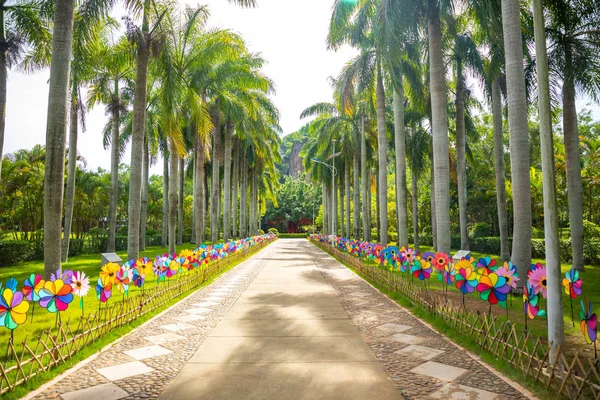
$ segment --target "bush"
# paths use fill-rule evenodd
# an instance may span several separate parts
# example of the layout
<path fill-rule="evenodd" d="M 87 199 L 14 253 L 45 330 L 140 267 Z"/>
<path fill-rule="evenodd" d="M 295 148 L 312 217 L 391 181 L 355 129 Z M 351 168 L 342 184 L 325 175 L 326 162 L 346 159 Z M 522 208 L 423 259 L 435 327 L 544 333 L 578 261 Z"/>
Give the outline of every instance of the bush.
<path fill-rule="evenodd" d="M 533 227 L 532 228 L 532 238 L 537 239 L 543 239 L 545 236 L 544 230 Z"/>
<path fill-rule="evenodd" d="M 276 235 L 278 237 L 280 236 L 279 231 L 275 228 L 269 228 L 268 231 L 268 233 L 272 233 Z"/>
<path fill-rule="evenodd" d="M 84 239 L 76 238 L 71 238 L 69 241 L 69 245 L 68 256 L 71 257 L 79 255 L 84 253 L 84 246 L 85 242 Z"/>
<path fill-rule="evenodd" d="M 278 235 L 281 238 L 306 238 L 308 234 L 304 233 L 282 233 Z"/>
<path fill-rule="evenodd" d="M 473 238 L 488 237 L 492 236 L 492 229 L 491 225 L 485 222 L 481 222 L 473 224 L 469 230 L 469 236 Z"/>
<path fill-rule="evenodd" d="M 25 241 L 12 240 L 10 241 L 4 241 L 0 242 L 0 266 L 10 266 L 22 261 L 27 260 L 31 257 L 32 252 L 31 249 L 32 249 L 31 242 Z"/>
<path fill-rule="evenodd" d="M 600 238 L 600 226 L 599 226 L 592 222 L 585 220 L 583 222 L 584 233 L 584 237 L 587 241 L 587 239 L 596 238 Z"/>

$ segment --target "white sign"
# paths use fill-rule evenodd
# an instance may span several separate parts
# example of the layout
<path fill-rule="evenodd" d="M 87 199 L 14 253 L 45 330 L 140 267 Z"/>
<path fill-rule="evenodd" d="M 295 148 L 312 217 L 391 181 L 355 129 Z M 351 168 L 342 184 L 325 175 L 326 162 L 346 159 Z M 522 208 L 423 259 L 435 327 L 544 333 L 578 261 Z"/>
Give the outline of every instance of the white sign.
<path fill-rule="evenodd" d="M 464 258 L 468 258 L 470 255 L 470 251 L 466 250 L 461 250 L 457 252 L 456 252 L 454 256 L 452 258 L 454 262 L 459 261 Z"/>
<path fill-rule="evenodd" d="M 122 260 L 117 254 L 113 253 L 102 253 L 101 255 L 102 259 L 101 266 L 103 266 L 108 263 L 115 263 L 121 266 L 122 266 L 123 262 Z"/>

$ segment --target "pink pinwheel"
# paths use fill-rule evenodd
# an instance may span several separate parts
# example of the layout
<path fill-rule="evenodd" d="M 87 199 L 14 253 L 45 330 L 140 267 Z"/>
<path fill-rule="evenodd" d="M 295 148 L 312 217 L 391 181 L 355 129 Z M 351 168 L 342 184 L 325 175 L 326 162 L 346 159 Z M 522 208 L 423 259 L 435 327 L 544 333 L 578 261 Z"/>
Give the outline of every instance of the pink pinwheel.
<path fill-rule="evenodd" d="M 503 266 L 499 268 L 496 272 L 497 275 L 505 278 L 507 282 L 507 285 L 514 289 L 518 288 L 517 287 L 517 283 L 520 279 L 517 272 L 516 268 L 512 268 L 512 263 L 508 262 L 509 263 L 505 262 Z"/>
<path fill-rule="evenodd" d="M 594 343 L 597 338 L 597 314 L 593 313 L 592 306 L 592 302 L 588 302 L 589 305 L 586 309 L 585 303 L 581 299 L 581 307 L 580 316 L 581 320 L 580 327 L 583 334 L 588 344 Z M 587 304 L 587 297 L 586 302 Z"/>
<path fill-rule="evenodd" d="M 85 297 L 90 289 L 89 279 L 84 272 L 75 272 L 73 276 L 72 283 L 71 282 L 72 292 L 79 297 Z"/>
<path fill-rule="evenodd" d="M 529 281 L 534 288 L 536 294 L 541 293 L 544 298 L 548 297 L 547 296 L 547 273 L 546 268 L 542 266 L 537 268 L 530 273 L 529 277 Z"/>

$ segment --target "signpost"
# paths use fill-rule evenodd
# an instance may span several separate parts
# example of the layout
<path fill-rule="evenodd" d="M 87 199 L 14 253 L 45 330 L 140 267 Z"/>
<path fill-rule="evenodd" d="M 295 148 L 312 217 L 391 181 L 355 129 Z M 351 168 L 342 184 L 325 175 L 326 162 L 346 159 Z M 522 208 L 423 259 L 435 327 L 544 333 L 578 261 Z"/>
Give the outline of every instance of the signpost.
<path fill-rule="evenodd" d="M 101 256 L 101 266 L 103 266 L 107 264 L 108 263 L 115 263 L 122 267 L 123 263 L 123 260 L 115 253 L 102 253 Z"/>
<path fill-rule="evenodd" d="M 459 250 L 459 251 L 455 253 L 455 254 L 452 258 L 453 262 L 455 262 L 459 261 L 463 258 L 469 258 L 470 256 L 470 251 L 466 250 Z"/>

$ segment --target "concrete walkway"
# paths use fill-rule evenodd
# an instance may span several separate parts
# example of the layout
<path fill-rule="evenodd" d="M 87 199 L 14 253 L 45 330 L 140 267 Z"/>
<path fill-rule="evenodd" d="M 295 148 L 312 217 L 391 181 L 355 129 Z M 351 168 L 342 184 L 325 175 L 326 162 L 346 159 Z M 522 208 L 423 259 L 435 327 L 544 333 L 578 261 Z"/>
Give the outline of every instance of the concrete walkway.
<path fill-rule="evenodd" d="M 341 399 L 345 400 L 375 398 L 382 400 L 402 398 L 370 347 L 361 337 L 335 292 L 313 260 L 316 248 L 304 240 L 281 240 L 276 243 L 271 259 L 233 305 L 172 382 L 167 387 L 160 399 L 245 399 Z"/>

